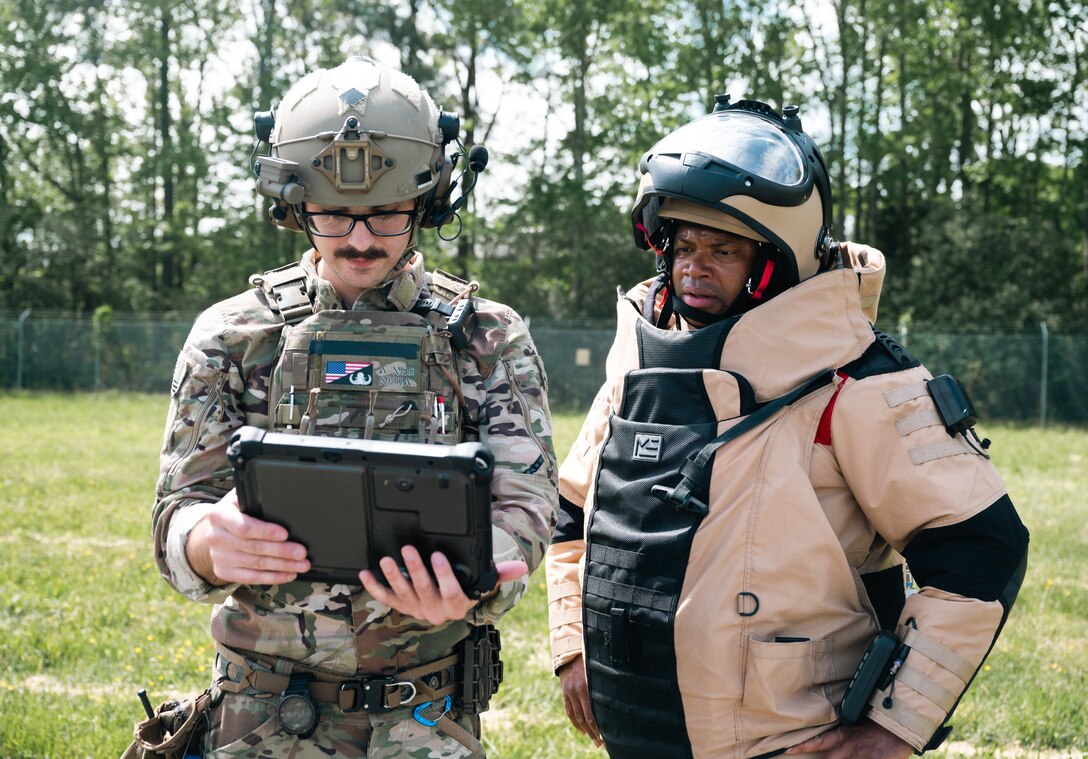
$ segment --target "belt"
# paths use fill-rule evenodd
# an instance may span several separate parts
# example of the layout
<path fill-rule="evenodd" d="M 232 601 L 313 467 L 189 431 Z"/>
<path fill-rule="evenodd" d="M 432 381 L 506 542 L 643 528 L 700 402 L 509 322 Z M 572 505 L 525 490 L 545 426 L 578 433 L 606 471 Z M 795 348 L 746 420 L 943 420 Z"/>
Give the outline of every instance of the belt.
<path fill-rule="evenodd" d="M 397 672 L 391 675 L 356 678 L 340 678 L 315 670 L 302 668 L 303 672 L 311 673 L 315 679 L 309 684 L 310 697 L 316 702 L 334 704 L 343 712 L 383 713 L 396 708 L 413 706 L 442 699 L 447 696 L 460 697 L 461 684 L 457 674 L 457 666 L 461 661 L 460 654 L 453 654 L 442 659 Z M 234 693 L 250 690 L 273 694 L 284 693 L 290 682 L 290 676 L 255 667 L 250 663 L 261 664 L 257 659 L 250 659 L 217 642 L 217 653 L 227 664 L 224 675 L 217 684 L 221 690 Z M 241 673 L 238 679 L 233 676 L 231 664 Z"/>

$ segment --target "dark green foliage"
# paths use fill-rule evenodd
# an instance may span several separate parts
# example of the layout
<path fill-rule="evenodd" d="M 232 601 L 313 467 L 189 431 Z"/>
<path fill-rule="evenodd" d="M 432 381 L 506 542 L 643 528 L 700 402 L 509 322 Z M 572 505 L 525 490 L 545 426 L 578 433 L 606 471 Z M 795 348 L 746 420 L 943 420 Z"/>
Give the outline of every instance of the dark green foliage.
<path fill-rule="evenodd" d="M 607 317 L 612 313 L 615 285 L 629 286 L 653 274 L 653 258 L 634 249 L 627 214 L 638 182 L 638 158 L 666 131 L 705 112 L 718 91 L 767 101 L 778 107 L 794 102 L 830 162 L 837 236 L 873 244 L 889 256 L 881 324 L 993 325 L 1088 331 L 1088 37 L 1085 2 L 949 4 L 935 0 L 842 0 L 796 7 L 773 2 L 719 3 L 706 0 L 458 0 L 377 2 L 250 0 L 240 3 L 163 0 L 43 3 L 13 0 L 0 8 L 0 309 L 48 308 L 88 314 L 103 305 L 118 311 L 194 311 L 244 287 L 248 275 L 292 260 L 307 246 L 304 237 L 272 228 L 251 188 L 252 113 L 273 106 L 288 84 L 306 71 L 363 51 L 399 65 L 425 83 L 442 107 L 461 113 L 466 143 L 492 146 L 492 165 L 517 169 L 483 174 L 478 195 L 462 210 L 465 232 L 451 244 L 424 232 L 419 242 L 434 264 L 485 283 L 487 293 L 538 317 Z M 547 105 L 542 116 L 522 113 L 536 101 Z"/>

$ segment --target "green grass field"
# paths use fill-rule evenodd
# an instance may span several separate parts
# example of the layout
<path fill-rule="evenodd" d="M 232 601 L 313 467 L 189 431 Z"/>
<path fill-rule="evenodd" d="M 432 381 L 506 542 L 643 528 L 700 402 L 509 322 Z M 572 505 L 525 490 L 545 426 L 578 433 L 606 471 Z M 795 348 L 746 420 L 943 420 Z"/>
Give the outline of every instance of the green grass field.
<path fill-rule="evenodd" d="M 159 579 L 151 557 L 150 514 L 166 400 L 159 396 L 24 394 L 0 395 L 0 757 L 117 757 L 129 741 L 133 722 L 143 714 L 134 692 L 143 686 L 156 702 L 169 695 L 194 694 L 207 686 L 212 652 L 206 630 L 209 608 L 182 600 Z M 1088 747 L 1088 509 L 1088 430 L 1063 428 L 1036 429 L 990 425 L 983 431 L 994 440 L 993 455 L 1032 534 L 1029 572 L 1020 599 L 988 663 L 957 712 L 951 746 L 935 756 L 1081 756 Z M 507 678 L 484 721 L 489 755 L 499 758 L 604 756 L 567 726 L 557 682 L 550 674 L 544 581 L 539 573 L 533 577 L 532 591 L 502 625 Z M 557 451 L 564 456 L 582 421 L 575 415 L 557 416 Z"/>

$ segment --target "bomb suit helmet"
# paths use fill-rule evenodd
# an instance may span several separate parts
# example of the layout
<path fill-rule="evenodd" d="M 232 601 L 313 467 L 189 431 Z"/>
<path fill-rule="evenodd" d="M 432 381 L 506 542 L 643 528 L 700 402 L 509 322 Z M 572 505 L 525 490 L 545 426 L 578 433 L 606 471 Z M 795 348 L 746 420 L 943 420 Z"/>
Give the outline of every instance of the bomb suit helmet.
<path fill-rule="evenodd" d="M 274 200 L 269 214 L 273 223 L 296 230 L 300 229 L 298 214 L 304 201 L 329 206 L 385 206 L 416 198 L 421 226 L 435 226 L 436 213 L 448 200 L 453 158 L 446 156 L 445 147 L 456 140 L 460 125 L 457 116 L 441 111 L 412 77 L 358 54 L 337 67 L 313 71 L 291 87 L 275 110 L 255 115 L 257 137 L 269 143 L 269 155 L 257 158 L 257 192 Z"/>
<path fill-rule="evenodd" d="M 671 222 L 685 221 L 727 231 L 769 244 L 779 254 L 784 284 L 787 288 L 807 279 L 828 266 L 836 248 L 831 237 L 831 189 L 826 166 L 817 146 L 802 130 L 796 106 L 787 106 L 782 116 L 767 104 L 746 99 L 730 104 L 728 96 L 719 96 L 713 112 L 675 130 L 644 154 L 640 162 L 641 179 L 631 215 L 636 244 L 642 249 L 655 248 L 667 254 Z"/>

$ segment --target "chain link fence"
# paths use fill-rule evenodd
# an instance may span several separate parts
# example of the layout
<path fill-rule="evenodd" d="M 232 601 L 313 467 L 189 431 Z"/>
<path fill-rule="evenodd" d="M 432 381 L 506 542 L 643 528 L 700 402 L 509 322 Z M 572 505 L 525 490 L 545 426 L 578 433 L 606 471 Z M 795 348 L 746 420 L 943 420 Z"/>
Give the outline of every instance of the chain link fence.
<path fill-rule="evenodd" d="M 113 315 L 79 318 L 66 314 L 24 311 L 20 313 L 0 312 L 0 389 L 22 388 L 61 391 L 96 391 L 109 389 L 157 393 L 168 389 L 176 357 L 196 315 L 182 315 L 169 319 L 132 315 Z M 1088 424 L 1088 335 L 1052 333 L 1042 324 L 1038 330 L 989 335 L 931 329 L 894 335 L 935 374 L 950 373 L 962 381 L 984 420 Z M 530 331 L 547 367 L 552 408 L 575 411 L 587 410 L 604 376 L 604 362 L 615 332 L 611 323 L 599 321 L 562 321 L 530 319 Z"/>

